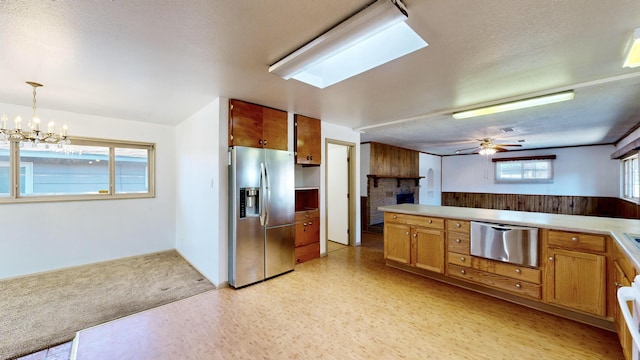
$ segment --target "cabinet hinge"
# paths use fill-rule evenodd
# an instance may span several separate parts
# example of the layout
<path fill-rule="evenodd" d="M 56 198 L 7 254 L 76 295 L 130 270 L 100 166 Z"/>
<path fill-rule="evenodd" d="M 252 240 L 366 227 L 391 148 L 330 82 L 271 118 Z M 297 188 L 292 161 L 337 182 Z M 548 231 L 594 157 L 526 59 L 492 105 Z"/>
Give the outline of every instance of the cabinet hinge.
<path fill-rule="evenodd" d="M 234 137 L 232 136 L 234 135 L 230 135 L 230 140 L 233 140 Z"/>
<path fill-rule="evenodd" d="M 297 122 L 294 122 L 294 127 L 297 127 L 298 126 Z"/>
<path fill-rule="evenodd" d="M 234 106 L 232 103 L 230 106 L 230 110 L 233 110 Z"/>

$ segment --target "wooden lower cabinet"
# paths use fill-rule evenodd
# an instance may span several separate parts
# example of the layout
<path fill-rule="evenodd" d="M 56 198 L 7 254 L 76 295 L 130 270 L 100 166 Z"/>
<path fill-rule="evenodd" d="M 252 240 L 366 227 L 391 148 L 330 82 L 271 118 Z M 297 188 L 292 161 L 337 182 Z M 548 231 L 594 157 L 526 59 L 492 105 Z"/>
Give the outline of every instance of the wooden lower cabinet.
<path fill-rule="evenodd" d="M 450 264 L 449 265 L 448 274 L 450 276 L 486 285 L 501 290 L 536 299 L 541 299 L 541 286 L 538 284 L 534 284 L 527 282 L 471 268 Z"/>
<path fill-rule="evenodd" d="M 384 259 L 392 261 L 422 269 L 439 273 L 444 273 L 445 255 L 445 238 L 443 229 L 444 225 L 442 219 L 435 219 L 425 220 L 425 226 L 421 226 L 406 224 L 411 221 L 396 215 L 396 219 L 391 220 L 388 218 L 385 219 L 384 238 Z M 397 224 L 392 220 L 398 220 Z M 431 228 L 429 225 L 436 226 Z"/>
<path fill-rule="evenodd" d="M 384 232 L 384 259 L 395 261 L 404 264 L 410 264 L 411 260 L 411 237 L 410 235 L 411 229 L 409 225 L 389 223 L 385 221 Z"/>
<path fill-rule="evenodd" d="M 295 228 L 296 232 L 295 245 L 295 253 L 296 263 L 302 263 L 320 256 L 320 237 L 319 233 L 320 227 L 318 210 L 312 210 L 310 211 L 306 211 L 296 212 L 296 219 Z"/>
<path fill-rule="evenodd" d="M 632 355 L 633 341 L 627 325 L 619 308 L 616 306 L 615 318 L 616 328 L 625 358 L 629 360 L 632 359 Z M 621 267 L 617 262 L 614 262 L 614 276 L 616 288 L 624 286 L 631 286 L 630 280 L 627 277 Z M 633 312 L 631 303 L 629 303 L 629 310 Z M 617 302 L 617 295 L 616 300 Z"/>
<path fill-rule="evenodd" d="M 419 268 L 440 273 L 444 273 L 444 233 L 440 230 L 432 229 L 420 227 L 412 228 L 412 236 L 414 237 L 412 253 L 415 254 L 415 258 L 414 265 Z"/>
<path fill-rule="evenodd" d="M 546 302 L 581 311 L 603 317 L 607 316 L 606 309 L 606 256 L 562 249 L 547 249 L 547 257 L 546 262 L 544 296 Z"/>

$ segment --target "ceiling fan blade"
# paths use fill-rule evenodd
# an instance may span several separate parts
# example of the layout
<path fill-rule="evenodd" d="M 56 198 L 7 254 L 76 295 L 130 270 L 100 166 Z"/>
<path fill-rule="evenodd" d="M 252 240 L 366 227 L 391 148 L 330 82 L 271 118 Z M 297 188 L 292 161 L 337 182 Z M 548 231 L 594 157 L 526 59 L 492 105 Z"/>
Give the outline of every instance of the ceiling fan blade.
<path fill-rule="evenodd" d="M 462 152 L 463 152 L 471 150 L 478 149 L 478 146 L 473 147 L 464 149 L 460 149 L 455 151 L 456 154 Z"/>
<path fill-rule="evenodd" d="M 520 144 L 495 144 L 495 146 L 500 146 L 505 147 L 503 146 L 516 147 L 522 147 L 522 145 Z"/>
<path fill-rule="evenodd" d="M 493 146 L 493 150 L 494 149 L 498 151 L 508 151 L 509 149 L 499 146 L 495 145 L 497 146 Z"/>

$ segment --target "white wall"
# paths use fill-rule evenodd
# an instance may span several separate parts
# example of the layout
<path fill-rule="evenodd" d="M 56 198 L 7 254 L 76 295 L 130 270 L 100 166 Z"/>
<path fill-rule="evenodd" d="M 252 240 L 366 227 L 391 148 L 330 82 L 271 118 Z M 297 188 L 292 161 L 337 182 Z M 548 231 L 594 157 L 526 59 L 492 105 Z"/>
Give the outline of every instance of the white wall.
<path fill-rule="evenodd" d="M 321 123 L 322 142 L 322 155 L 323 163 L 320 168 L 321 172 L 320 181 L 320 217 L 321 221 L 320 228 L 320 245 L 321 243 L 320 254 L 326 254 L 326 196 L 325 192 L 326 186 L 326 161 L 323 160 L 327 158 L 326 151 L 326 139 L 336 140 L 353 143 L 355 146 L 355 153 L 351 154 L 351 161 L 356 164 L 356 168 L 354 176 L 355 188 L 354 194 L 361 194 L 359 178 L 360 178 L 360 133 L 346 127 L 329 123 L 323 120 Z M 351 215 L 355 217 L 355 229 L 351 230 L 355 232 L 354 237 L 355 245 L 360 245 L 361 242 L 360 201 L 359 197 L 351 200 L 355 202 L 356 213 Z"/>
<path fill-rule="evenodd" d="M 195 267 L 215 285 L 219 286 L 227 280 L 227 217 L 227 146 L 226 135 L 228 101 L 224 99 L 217 99 L 176 126 L 177 156 L 176 237 L 176 249 Z"/>
<path fill-rule="evenodd" d="M 442 166 L 442 157 L 423 153 L 419 153 L 419 175 L 425 178 L 420 179 L 419 200 L 419 204 L 430 205 L 441 205 L 441 188 Z M 432 177 L 431 181 L 428 177 Z"/>
<path fill-rule="evenodd" d="M 370 143 L 360 145 L 360 172 L 361 176 L 359 176 L 360 186 L 360 196 L 364 197 L 368 196 L 368 179 L 367 177 L 370 173 L 370 156 L 371 148 Z"/>
<path fill-rule="evenodd" d="M 38 108 L 38 113 L 45 125 L 49 120 L 69 124 L 69 134 L 76 136 L 148 142 L 156 143 L 156 198 L 16 204 L 0 204 L 0 216 L 3 232 L 0 240 L 0 279 L 13 277 L 102 261 L 166 250 L 174 248 L 175 238 L 175 127 L 135 121 L 43 109 Z M 8 104 L 0 104 L 4 112 L 11 117 L 21 113 L 24 118 L 30 116 L 32 108 Z"/>
<path fill-rule="evenodd" d="M 501 153 L 493 157 L 514 157 L 556 154 L 557 158 L 554 162 L 554 182 L 550 184 L 494 184 L 494 164 L 490 159 L 487 163 L 481 155 L 446 156 L 442 158 L 442 192 L 474 192 L 485 193 L 530 194 L 618 197 L 619 191 L 619 161 L 609 159 L 611 154 L 615 151 L 615 147 L 610 145 L 541 150 L 521 151 Z M 483 178 L 486 172 L 489 178 Z"/>

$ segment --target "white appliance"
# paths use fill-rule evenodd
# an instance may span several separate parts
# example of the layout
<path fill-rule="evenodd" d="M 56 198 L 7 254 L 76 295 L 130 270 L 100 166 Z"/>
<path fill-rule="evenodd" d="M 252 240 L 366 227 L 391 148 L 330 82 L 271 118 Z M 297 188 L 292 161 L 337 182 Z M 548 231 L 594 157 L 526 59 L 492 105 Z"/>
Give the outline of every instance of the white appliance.
<path fill-rule="evenodd" d="M 639 360 L 640 338 L 640 334 L 639 330 L 640 326 L 640 275 L 637 275 L 630 287 L 623 287 L 619 288 L 617 293 L 618 297 L 619 306 L 633 340 L 632 360 Z M 633 302 L 633 312 L 630 311 L 627 302 Z"/>

